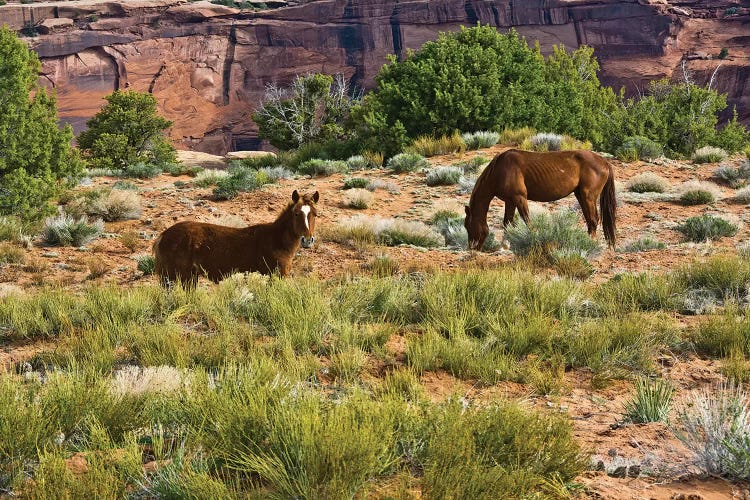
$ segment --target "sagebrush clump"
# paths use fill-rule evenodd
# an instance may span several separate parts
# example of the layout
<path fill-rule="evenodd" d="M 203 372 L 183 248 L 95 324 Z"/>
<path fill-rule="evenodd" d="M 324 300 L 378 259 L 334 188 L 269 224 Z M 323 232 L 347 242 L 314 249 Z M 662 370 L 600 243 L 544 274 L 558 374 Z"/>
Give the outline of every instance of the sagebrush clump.
<path fill-rule="evenodd" d="M 690 240 L 696 242 L 701 242 L 709 240 L 715 240 L 727 237 L 734 236 L 738 230 L 738 226 L 730 222 L 723 218 L 709 214 L 689 218 L 677 226 L 677 230 L 683 234 Z"/>
<path fill-rule="evenodd" d="M 429 166 L 429 164 L 423 156 L 417 153 L 400 153 L 388 160 L 386 167 L 396 173 L 413 172 Z"/>

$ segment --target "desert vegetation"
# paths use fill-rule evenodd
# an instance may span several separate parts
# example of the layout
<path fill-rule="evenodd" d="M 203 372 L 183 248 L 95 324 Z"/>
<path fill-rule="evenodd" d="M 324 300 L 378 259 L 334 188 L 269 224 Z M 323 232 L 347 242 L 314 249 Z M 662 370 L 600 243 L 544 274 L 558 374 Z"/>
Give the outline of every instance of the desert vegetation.
<path fill-rule="evenodd" d="M 741 386 L 750 379 L 747 303 L 750 263 L 742 203 L 747 201 L 747 132 L 735 119 L 716 127 L 725 96 L 690 83 L 655 82 L 638 98 L 627 99 L 598 83 L 596 58 L 586 46 L 570 53 L 558 47 L 547 58 L 517 34 L 480 26 L 448 34 L 382 69 L 372 93 L 364 94 L 339 76 L 304 75 L 285 87 L 271 86 L 254 120 L 279 153 L 235 160 L 224 171 L 179 164 L 151 95 L 116 91 L 71 148 L 71 130 L 56 127 L 54 99 L 35 85 L 39 61 L 8 30 L 0 30 L 1 61 L 2 88 L 18 108 L 1 116 L 29 132 L 16 144 L 0 126 L 0 146 L 7 146 L 0 167 L 0 489 L 6 495 L 32 498 L 139 497 L 204 498 L 266 497 L 289 498 L 565 498 L 596 493 L 597 484 L 626 475 L 655 487 L 680 477 L 696 480 L 695 471 L 733 481 L 748 479 L 747 396 Z M 493 203 L 483 252 L 468 252 L 463 207 L 480 171 L 496 154 L 511 146 L 538 151 L 590 148 L 612 154 L 616 176 L 628 192 L 620 193 L 620 248 L 613 252 L 586 234 L 573 197 L 533 209 L 531 226 L 518 220 L 503 230 L 501 204 Z M 316 246 L 299 254 L 291 278 L 232 275 L 217 285 L 202 282 L 195 290 L 157 286 L 150 246 L 161 230 L 182 217 L 235 226 L 268 221 L 287 203 L 291 187 L 325 192 Z M 631 433 L 658 434 L 647 455 L 632 445 Z"/>

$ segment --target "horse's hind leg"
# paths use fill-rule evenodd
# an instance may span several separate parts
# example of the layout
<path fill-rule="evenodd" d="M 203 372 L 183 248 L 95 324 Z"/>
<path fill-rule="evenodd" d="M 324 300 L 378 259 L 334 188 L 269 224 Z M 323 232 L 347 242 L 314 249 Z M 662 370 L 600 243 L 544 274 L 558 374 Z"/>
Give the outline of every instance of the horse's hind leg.
<path fill-rule="evenodd" d="M 514 217 L 516 209 L 515 204 L 510 201 L 505 201 L 505 210 L 504 214 L 503 227 L 505 228 L 513 222 Z"/>
<path fill-rule="evenodd" d="M 518 209 L 519 214 L 526 224 L 528 226 L 530 226 L 530 219 L 528 203 L 527 198 L 519 195 L 513 198 L 513 202 L 514 206 Z"/>
<path fill-rule="evenodd" d="M 596 204 L 596 197 L 587 192 L 577 190 L 575 194 L 580 206 L 587 225 L 588 233 L 592 239 L 596 239 L 596 233 L 599 222 L 599 216 Z"/>

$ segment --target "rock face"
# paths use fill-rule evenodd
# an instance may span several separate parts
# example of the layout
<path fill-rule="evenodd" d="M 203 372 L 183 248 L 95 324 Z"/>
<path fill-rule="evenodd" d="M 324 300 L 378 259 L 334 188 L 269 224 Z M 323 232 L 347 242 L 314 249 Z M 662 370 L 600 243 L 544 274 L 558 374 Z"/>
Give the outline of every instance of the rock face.
<path fill-rule="evenodd" d="M 750 0 L 719 1 L 613 0 L 317 0 L 263 11 L 240 10 L 204 2 L 182 3 L 177 0 L 79 0 L 69 2 L 13 3 L 0 7 L 0 20 L 15 29 L 29 31 L 41 25 L 47 34 L 27 39 L 43 60 L 44 82 L 57 89 L 59 115 L 79 132 L 103 103 L 101 98 L 119 87 L 151 92 L 158 98 L 163 114 L 174 121 L 171 135 L 179 147 L 220 154 L 236 149 L 254 149 L 260 145 L 250 116 L 269 82 L 287 83 L 296 75 L 311 72 L 342 73 L 361 86 L 370 87 L 387 54 L 401 55 L 437 37 L 438 33 L 481 23 L 506 28 L 513 26 L 530 41 L 538 39 L 545 53 L 556 43 L 573 49 L 584 43 L 593 47 L 602 67 L 601 80 L 632 95 L 645 87 L 647 81 L 660 77 L 683 78 L 683 63 L 694 83 L 705 84 L 713 77 L 712 87 L 729 95 L 730 107 L 736 105 L 742 122 L 750 123 Z M 728 48 L 728 58 L 719 61 L 720 49 Z"/>

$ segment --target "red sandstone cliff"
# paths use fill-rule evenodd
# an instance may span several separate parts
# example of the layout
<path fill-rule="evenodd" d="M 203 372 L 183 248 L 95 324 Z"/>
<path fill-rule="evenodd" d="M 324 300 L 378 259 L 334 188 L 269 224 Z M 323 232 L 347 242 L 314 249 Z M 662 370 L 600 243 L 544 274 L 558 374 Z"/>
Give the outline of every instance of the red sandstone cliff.
<path fill-rule="evenodd" d="M 729 95 L 730 105 L 736 105 L 743 121 L 750 124 L 750 0 L 721 1 L 603 0 L 318 0 L 288 7 L 280 0 L 275 9 L 252 12 L 228 8 L 202 1 L 187 4 L 177 0 L 79 0 L 67 2 L 13 3 L 0 7 L 0 21 L 18 30 L 33 24 L 41 35 L 27 39 L 43 60 L 44 81 L 57 89 L 59 114 L 79 131 L 102 104 L 101 97 L 120 87 L 152 92 L 159 100 L 163 113 L 175 122 L 171 135 L 181 147 L 216 153 L 257 145 L 254 125 L 249 116 L 262 96 L 266 82 L 287 82 L 297 74 L 309 72 L 343 73 L 367 88 L 388 54 L 416 48 L 440 32 L 480 22 L 502 27 L 514 26 L 530 40 L 539 39 L 544 51 L 558 43 L 573 48 L 583 43 L 594 47 L 601 64 L 603 82 L 634 93 L 649 80 L 665 76 L 682 78 L 681 62 L 685 59 L 696 83 L 706 83 L 721 62 L 713 84 L 716 89 Z M 730 56 L 722 61 L 715 58 L 725 46 Z"/>

